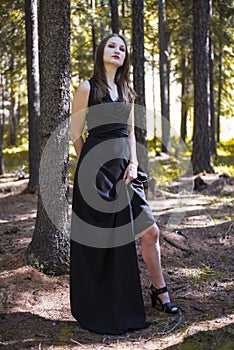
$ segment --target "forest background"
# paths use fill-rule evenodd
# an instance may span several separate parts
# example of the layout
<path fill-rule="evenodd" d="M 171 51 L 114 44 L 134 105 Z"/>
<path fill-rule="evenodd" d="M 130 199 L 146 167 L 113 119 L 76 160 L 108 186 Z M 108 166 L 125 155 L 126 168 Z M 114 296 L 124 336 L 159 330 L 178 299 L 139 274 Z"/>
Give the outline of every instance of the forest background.
<path fill-rule="evenodd" d="M 71 200 L 72 182 L 76 161 L 74 150 L 67 142 L 67 121 L 70 115 L 70 102 L 78 84 L 92 75 L 93 61 L 96 47 L 102 38 L 111 32 L 123 34 L 129 43 L 131 58 L 131 83 L 137 93 L 136 106 L 147 106 L 134 116 L 141 128 L 136 129 L 137 141 L 146 146 L 139 158 L 150 177 L 148 195 L 153 201 L 161 195 L 166 206 L 169 195 L 187 195 L 192 201 L 192 191 L 204 193 L 204 202 L 209 191 L 215 196 L 206 201 L 209 206 L 219 205 L 217 218 L 212 221 L 214 228 L 223 231 L 222 237 L 229 237 L 233 229 L 233 178 L 234 174 L 233 155 L 234 146 L 233 125 L 233 9 L 231 0 L 170 0 L 166 1 L 118 0 L 105 1 L 85 0 L 81 1 L 57 0 L 50 1 L 42 0 L 2 0 L 0 10 L 1 19 L 0 30 L 0 49 L 1 65 L 0 88 L 0 180 L 2 198 L 3 270 L 2 276 L 4 281 L 10 265 L 21 268 L 22 263 L 12 257 L 20 246 L 20 257 L 29 268 L 49 276 L 66 275 L 69 269 L 69 206 L 65 204 Z M 42 156 L 55 131 L 64 122 L 66 130 L 60 134 L 62 141 L 61 157 L 57 157 L 62 183 L 56 184 L 54 173 L 57 169 L 54 163 L 49 172 L 46 167 L 44 178 L 39 178 L 39 168 L 45 169 Z M 10 225 L 22 219 L 22 212 L 17 212 L 27 204 L 35 207 L 33 215 L 27 205 L 31 226 L 21 247 L 21 231 Z M 50 193 L 55 187 L 49 207 L 55 207 L 57 222 L 53 222 L 53 214 L 45 208 L 44 192 Z M 219 279 L 220 275 L 214 274 L 213 265 L 201 267 L 201 276 Z M 7 310 L 11 288 L 4 282 L 3 299 Z M 172 240 L 165 238 L 187 255 L 191 251 L 175 242 L 178 237 L 173 236 Z M 57 342 L 63 341 L 66 335 L 74 332 L 74 326 L 65 324 L 65 336 Z M 23 192 L 17 198 L 15 188 L 24 180 Z M 182 219 L 173 214 L 168 219 L 182 225 Z M 231 254 L 226 251 L 225 270 L 231 260 Z M 7 216 L 11 206 L 15 210 L 12 221 Z M 189 232 L 196 247 L 196 240 L 203 237 Z M 225 294 L 229 291 L 229 278 L 225 283 Z M 185 208 L 186 202 L 172 203 Z M 220 316 L 223 306 L 221 302 L 217 310 Z M 8 245 L 9 233 L 12 243 Z M 50 339 L 48 346 L 55 343 Z M 224 307 L 230 308 L 230 301 Z M 63 332 L 63 323 L 59 331 Z"/>
<path fill-rule="evenodd" d="M 97 43 L 111 31 L 118 32 L 126 36 L 132 54 L 133 70 L 135 61 L 140 60 L 139 69 L 144 71 L 137 74 L 144 77 L 145 82 L 132 71 L 131 78 L 139 96 L 139 104 L 145 104 L 150 116 L 147 120 L 148 144 L 153 156 L 157 150 L 170 148 L 168 134 L 180 137 L 190 146 L 193 138 L 194 114 L 194 88 L 193 55 L 199 56 L 199 52 L 193 46 L 194 24 L 193 20 L 192 1 L 162 1 L 160 7 L 157 1 L 146 1 L 144 5 L 144 26 L 131 20 L 142 15 L 139 0 L 135 6 L 135 16 L 131 1 L 71 1 L 71 98 L 79 83 L 92 75 L 94 53 Z M 18 164 L 14 163 L 11 155 L 14 154 L 14 159 L 25 150 L 25 157 L 28 149 L 28 106 L 25 33 L 24 6 L 24 1 L 1 1 L 1 44 L 0 48 L 1 62 L 0 129 L 0 174 L 4 174 L 4 159 L 7 172 L 18 169 L 29 171 L 27 158 Z M 233 37 L 232 16 L 233 10 L 231 1 L 214 0 L 206 19 L 210 23 L 203 28 L 199 23 L 200 31 L 205 30 L 204 34 L 207 40 L 206 47 L 208 57 L 204 63 L 211 69 L 209 74 L 210 88 L 207 84 L 209 98 L 207 111 L 209 120 L 205 129 L 207 137 L 211 141 L 205 153 L 216 155 L 216 142 L 232 140 L 233 110 Z M 169 120 L 171 131 L 162 130 L 161 115 Z M 139 33 L 143 32 L 144 50 L 134 49 L 134 41 L 140 47 Z M 199 73 L 198 80 L 208 79 Z M 202 101 L 202 97 L 197 99 Z"/>

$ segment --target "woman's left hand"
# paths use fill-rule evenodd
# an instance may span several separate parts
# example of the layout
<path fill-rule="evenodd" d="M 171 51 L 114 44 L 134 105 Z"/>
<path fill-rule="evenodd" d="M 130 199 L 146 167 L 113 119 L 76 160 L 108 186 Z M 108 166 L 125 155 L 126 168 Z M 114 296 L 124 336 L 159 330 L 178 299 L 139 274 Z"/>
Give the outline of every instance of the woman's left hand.
<path fill-rule="evenodd" d="M 130 161 L 130 163 L 126 169 L 124 174 L 123 178 L 125 181 L 126 186 L 129 183 L 133 180 L 137 178 L 137 171 L 138 165 L 134 163 L 131 163 Z"/>

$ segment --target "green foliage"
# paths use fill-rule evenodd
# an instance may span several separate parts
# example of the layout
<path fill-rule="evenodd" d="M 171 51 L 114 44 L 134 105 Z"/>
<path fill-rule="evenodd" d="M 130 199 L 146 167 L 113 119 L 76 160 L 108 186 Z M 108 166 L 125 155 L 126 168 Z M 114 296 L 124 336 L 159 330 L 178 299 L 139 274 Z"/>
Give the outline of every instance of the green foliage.
<path fill-rule="evenodd" d="M 8 136 L 10 114 L 16 117 L 17 129 L 21 122 L 21 117 L 25 116 L 26 96 L 27 91 L 26 88 L 26 74 L 25 39 L 24 14 L 24 0 L 10 0 L 1 2 L 0 13 L 1 20 L 0 25 L 0 51 L 1 79 L 0 112 L 1 122 L 3 125 L 3 118 L 5 121 L 5 129 L 4 127 L 5 135 L 4 134 L 5 144 Z"/>
<path fill-rule="evenodd" d="M 144 17 L 145 25 L 145 45 L 146 55 L 150 55 L 149 56 L 153 62 L 151 62 L 152 65 L 152 63 L 156 64 L 156 56 L 159 52 L 158 43 L 158 6 L 157 2 L 147 1 L 145 3 Z"/>
<path fill-rule="evenodd" d="M 4 140 L 4 148 L 7 144 L 8 132 L 8 124 L 12 89 L 15 102 L 15 112 L 17 116 L 17 143 L 20 149 L 25 140 L 28 131 L 27 118 L 27 105 L 25 39 L 24 10 L 24 0 L 2 0 L 0 10 L 1 21 L 0 26 L 0 53 L 2 77 L 2 82 L 4 86 L 4 110 L 2 110 L 2 103 L 0 103 L 0 116 L 5 115 Z M 79 1 L 71 0 L 71 7 L 71 98 L 75 89 L 81 81 L 91 76 L 93 69 L 94 46 L 99 42 L 101 38 L 109 33 L 111 25 L 109 2 L 105 1 L 97 3 L 84 0 Z M 187 105 L 189 110 L 192 111 L 193 99 L 192 74 L 192 26 L 193 22 L 192 9 L 192 2 L 188 0 L 167 0 L 166 5 L 166 34 L 170 40 L 171 51 L 170 56 L 171 77 L 180 83 L 183 75 L 187 80 L 187 91 L 183 98 Z M 233 75 L 233 48 L 233 9 L 231 0 L 213 0 L 213 18 L 210 24 L 212 30 L 215 49 L 214 74 L 215 86 L 215 114 L 217 115 L 218 105 L 218 72 L 220 61 L 220 56 L 222 53 L 222 84 L 221 115 L 228 117 L 233 115 L 232 83 Z M 153 65 L 156 73 L 158 72 L 158 3 L 154 0 L 146 0 L 145 5 L 145 56 L 147 65 Z M 215 171 L 228 174 L 234 176 L 232 162 L 233 147 L 223 143 L 218 146 L 218 157 L 213 159 Z M 170 162 L 160 161 L 157 167 L 150 169 L 152 176 L 157 176 L 161 184 L 178 177 L 178 157 L 171 157 Z M 119 9 L 121 33 L 131 42 L 131 1 L 119 2 Z M 4 154 L 7 171 L 12 171 L 22 162 L 27 167 L 27 160 L 23 157 L 18 159 L 20 152 L 15 153 L 15 160 L 11 160 L 11 156 L 7 148 Z M 155 155 L 155 147 L 152 141 L 149 145 L 150 155 Z M 189 146 L 182 155 L 189 158 L 191 150 Z M 172 155 L 176 155 L 176 142 L 172 143 Z M 182 63 L 183 58 L 187 59 L 184 67 Z M 157 92 L 159 96 L 159 86 L 156 85 Z M 156 151 L 160 151 L 159 146 Z"/>
<path fill-rule="evenodd" d="M 8 0 L 6 1 L 1 1 L 0 14 L 1 18 L 0 27 L 0 44 L 1 50 L 8 51 L 8 53 L 13 50 L 22 50 L 22 42 L 24 39 L 24 15 L 23 11 L 24 7 L 24 0 Z"/>
<path fill-rule="evenodd" d="M 162 187 L 169 182 L 174 179 L 176 179 L 180 176 L 179 169 L 177 163 L 170 160 L 170 162 L 163 160 L 158 160 L 153 163 L 150 163 L 149 168 L 149 175 L 150 177 L 155 178 L 158 187 Z"/>
<path fill-rule="evenodd" d="M 217 150 L 217 156 L 214 160 L 214 164 L 213 165 L 215 172 L 219 173 L 220 174 L 226 174 L 230 176 L 234 177 L 234 139 L 231 140 L 218 145 Z"/>
<path fill-rule="evenodd" d="M 179 147 L 179 139 L 175 137 L 172 140 L 172 155 L 166 158 L 160 157 L 155 157 L 155 154 L 152 152 L 153 148 L 153 141 L 149 141 L 149 149 L 153 155 L 150 159 L 149 166 L 149 176 L 155 178 L 158 187 L 163 187 L 171 181 L 175 180 L 186 172 L 186 167 L 188 166 L 188 162 L 191 155 L 191 146 L 186 146 L 182 144 L 180 148 Z M 217 157 L 212 161 L 214 162 L 213 166 L 216 173 L 221 174 L 225 174 L 234 177 L 234 139 L 230 140 L 217 146 Z M 179 150 L 179 156 L 176 156 L 178 151 Z"/>
<path fill-rule="evenodd" d="M 16 147 L 16 146 L 6 148 L 5 147 L 3 152 L 4 154 L 4 160 L 6 171 L 7 173 L 11 173 L 20 175 L 20 176 L 26 173 L 28 173 L 28 147 L 27 140 L 25 140 L 26 142 L 21 145 Z"/>
<path fill-rule="evenodd" d="M 213 14 L 210 25 L 213 34 L 214 48 L 214 79 L 215 99 L 216 107 L 218 102 L 218 91 L 219 75 L 221 72 L 221 96 L 220 115 L 228 117 L 233 116 L 234 105 L 233 98 L 233 73 L 234 75 L 233 60 L 234 54 L 232 49 L 234 44 L 233 17 L 234 11 L 233 6 L 233 2 L 230 0 L 213 0 Z M 221 68 L 221 71 L 218 69 Z"/>
<path fill-rule="evenodd" d="M 87 6 L 86 7 L 85 1 L 81 1 L 77 2 L 73 1 L 71 3 L 71 67 L 72 89 L 75 84 L 75 88 L 83 80 L 87 79 L 90 75 L 92 71 L 93 54 L 92 49 L 92 29 L 90 21 L 92 17 L 90 13 L 91 9 Z"/>

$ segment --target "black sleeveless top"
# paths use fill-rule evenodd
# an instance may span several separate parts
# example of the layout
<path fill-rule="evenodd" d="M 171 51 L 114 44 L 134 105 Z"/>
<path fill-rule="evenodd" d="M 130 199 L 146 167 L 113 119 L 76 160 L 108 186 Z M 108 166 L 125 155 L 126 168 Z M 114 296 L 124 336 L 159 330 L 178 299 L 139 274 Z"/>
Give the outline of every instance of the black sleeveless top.
<path fill-rule="evenodd" d="M 115 101 L 113 101 L 107 92 L 106 97 L 103 103 L 96 103 L 94 100 L 94 87 L 93 78 L 89 79 L 90 87 L 90 91 L 88 103 L 89 109 L 86 117 L 87 125 L 89 133 L 95 133 L 96 136 L 105 137 L 105 136 L 114 137 L 121 137 L 128 136 L 127 125 L 128 120 L 131 109 L 131 104 L 126 104 L 123 100 L 121 90 L 122 89 L 118 88 L 119 98 Z"/>

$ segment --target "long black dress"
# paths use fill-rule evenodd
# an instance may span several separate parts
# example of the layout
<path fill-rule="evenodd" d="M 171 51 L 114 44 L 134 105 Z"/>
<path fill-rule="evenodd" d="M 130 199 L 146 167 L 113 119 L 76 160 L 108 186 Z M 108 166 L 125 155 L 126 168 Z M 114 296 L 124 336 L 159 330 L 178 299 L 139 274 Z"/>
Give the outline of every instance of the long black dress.
<path fill-rule="evenodd" d="M 145 198 L 143 187 L 143 181 L 147 181 L 144 172 L 138 171 L 138 177 L 128 185 L 122 180 L 124 172 L 129 162 L 130 151 L 128 139 L 127 122 L 130 110 L 128 106 L 122 102 L 122 98 L 120 89 L 118 102 L 113 102 L 107 93 L 105 103 L 95 105 L 93 96 L 94 86 L 92 77 L 90 81 L 89 110 L 87 116 L 88 136 L 84 144 L 77 166 L 74 182 L 71 240 L 70 293 L 72 314 L 84 327 L 97 333 L 106 334 L 121 334 L 131 330 L 147 327 L 140 282 L 135 242 L 135 236 L 155 222 Z"/>

